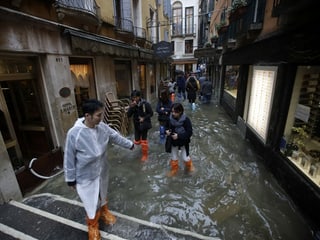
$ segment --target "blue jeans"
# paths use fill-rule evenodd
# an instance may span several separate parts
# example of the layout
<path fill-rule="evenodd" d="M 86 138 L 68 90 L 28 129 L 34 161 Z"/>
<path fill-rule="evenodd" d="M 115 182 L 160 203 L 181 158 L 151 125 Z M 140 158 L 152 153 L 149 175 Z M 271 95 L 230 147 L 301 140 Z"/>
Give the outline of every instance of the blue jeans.
<path fill-rule="evenodd" d="M 205 103 L 210 103 L 212 94 L 206 94 L 202 96 L 202 102 Z"/>

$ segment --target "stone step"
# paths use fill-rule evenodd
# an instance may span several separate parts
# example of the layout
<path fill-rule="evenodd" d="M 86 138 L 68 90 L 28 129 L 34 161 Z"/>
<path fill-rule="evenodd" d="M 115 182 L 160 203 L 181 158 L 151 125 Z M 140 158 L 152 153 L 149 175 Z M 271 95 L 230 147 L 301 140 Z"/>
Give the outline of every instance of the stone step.
<path fill-rule="evenodd" d="M 0 205 L 0 240 L 20 239 L 27 240 L 44 239 L 53 240 L 74 239 L 76 240 L 87 239 L 87 227 L 85 221 L 85 212 L 82 203 L 73 200 L 67 199 L 57 195 L 47 194 L 41 194 L 28 197 L 21 202 L 11 201 L 8 204 Z M 193 232 L 153 223 L 111 211 L 117 218 L 117 223 L 112 226 L 107 226 L 102 223 L 100 225 L 100 231 L 102 239 L 114 240 L 131 239 L 148 240 L 152 239 L 167 240 L 172 240 L 176 239 L 183 240 L 205 240 L 209 239 L 214 240 L 218 238 L 204 236 Z"/>

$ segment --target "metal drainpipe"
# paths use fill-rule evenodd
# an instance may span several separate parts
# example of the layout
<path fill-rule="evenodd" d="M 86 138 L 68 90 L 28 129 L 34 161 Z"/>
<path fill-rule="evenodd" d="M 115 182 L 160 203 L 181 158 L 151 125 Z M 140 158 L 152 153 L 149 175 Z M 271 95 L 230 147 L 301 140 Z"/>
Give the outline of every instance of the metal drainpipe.
<path fill-rule="evenodd" d="M 157 7 L 155 11 L 156 13 L 156 43 L 159 43 L 159 26 L 160 28 L 159 20 L 158 9 L 159 5 L 157 3 Z"/>

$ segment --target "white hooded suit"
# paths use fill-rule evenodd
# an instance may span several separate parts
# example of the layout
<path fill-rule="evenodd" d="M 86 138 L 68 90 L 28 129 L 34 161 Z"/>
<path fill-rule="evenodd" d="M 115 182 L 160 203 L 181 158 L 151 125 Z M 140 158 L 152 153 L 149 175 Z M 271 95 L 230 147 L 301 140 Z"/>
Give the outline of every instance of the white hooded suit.
<path fill-rule="evenodd" d="M 84 205 L 87 215 L 90 219 L 94 218 L 97 209 L 106 204 L 107 193 L 108 187 L 109 169 L 107 161 L 107 146 L 110 141 L 115 144 L 129 149 L 133 145 L 132 141 L 128 140 L 106 124 L 101 122 L 93 128 L 88 127 L 83 123 L 85 118 L 80 118 L 75 123 L 73 127 L 68 131 L 66 141 L 64 156 L 64 164 L 65 182 L 76 182 L 76 187 L 78 194 Z"/>

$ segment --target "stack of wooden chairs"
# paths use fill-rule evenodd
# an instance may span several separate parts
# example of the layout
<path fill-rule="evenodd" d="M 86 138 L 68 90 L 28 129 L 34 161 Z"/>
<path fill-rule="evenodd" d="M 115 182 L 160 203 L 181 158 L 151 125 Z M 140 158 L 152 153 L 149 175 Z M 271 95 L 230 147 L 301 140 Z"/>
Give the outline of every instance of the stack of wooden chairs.
<path fill-rule="evenodd" d="M 108 91 L 105 95 L 105 104 L 104 117 L 103 121 L 106 123 L 111 127 L 119 132 L 124 136 L 128 134 L 130 126 L 128 117 L 127 116 L 127 112 L 129 108 L 130 99 L 126 98 L 121 99 L 117 99 L 113 93 Z"/>

